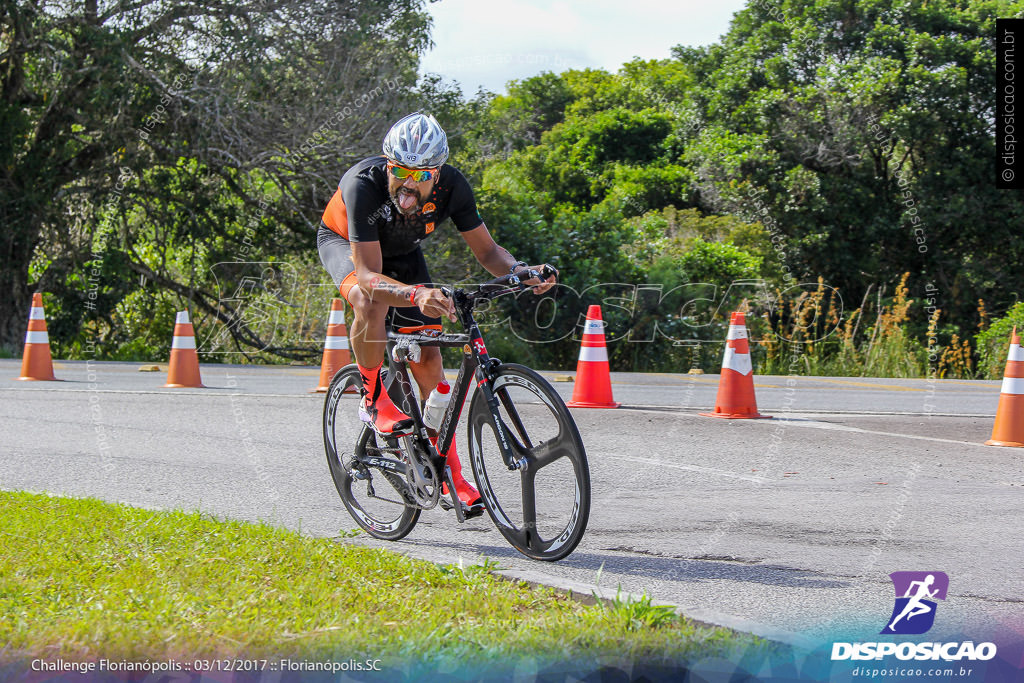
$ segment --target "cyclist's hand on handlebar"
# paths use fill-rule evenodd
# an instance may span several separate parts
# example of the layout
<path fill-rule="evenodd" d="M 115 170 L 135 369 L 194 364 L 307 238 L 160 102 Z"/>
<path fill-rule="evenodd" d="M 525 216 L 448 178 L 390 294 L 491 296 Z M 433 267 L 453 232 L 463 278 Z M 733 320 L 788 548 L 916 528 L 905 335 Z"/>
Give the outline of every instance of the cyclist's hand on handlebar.
<path fill-rule="evenodd" d="M 430 317 L 446 317 L 453 322 L 457 320 L 453 301 L 444 294 L 441 289 L 425 287 L 416 290 L 415 298 L 415 302 L 418 308 L 426 315 Z"/>
<path fill-rule="evenodd" d="M 540 273 L 542 279 L 536 278 L 527 279 L 522 282 L 527 285 L 538 285 L 533 290 L 536 295 L 542 294 L 552 288 L 555 284 L 557 280 L 558 271 L 548 263 L 529 267 L 530 270 Z"/>

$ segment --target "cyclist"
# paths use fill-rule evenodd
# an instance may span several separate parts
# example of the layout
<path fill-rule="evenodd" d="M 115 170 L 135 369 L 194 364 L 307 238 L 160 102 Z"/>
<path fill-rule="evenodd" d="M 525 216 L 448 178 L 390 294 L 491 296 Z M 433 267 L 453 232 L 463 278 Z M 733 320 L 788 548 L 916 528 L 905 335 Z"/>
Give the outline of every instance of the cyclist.
<path fill-rule="evenodd" d="M 494 276 L 506 274 L 520 263 L 494 241 L 478 213 L 472 189 L 462 173 L 445 163 L 449 154 L 446 134 L 433 116 L 415 112 L 394 123 L 383 140 L 383 155 L 371 156 L 355 164 L 343 176 L 323 215 L 317 238 L 320 259 L 342 295 L 351 305 L 355 316 L 350 329 L 351 342 L 366 393 L 360 416 L 381 435 L 392 436 L 408 433 L 413 423 L 391 400 L 382 384 L 380 374 L 386 352 L 385 331 L 441 333 L 443 315 L 455 321 L 454 304 L 432 285 L 420 243 L 449 217 L 482 266 Z M 445 379 L 439 347 L 424 347 L 419 362 L 411 364 L 412 373 L 423 397 Z M 478 491 L 464 479 L 454 441 L 445 456 L 452 473 L 457 495 L 467 507 L 481 505 Z M 556 276 L 550 276 L 544 284 L 533 279 L 538 294 L 552 287 Z"/>

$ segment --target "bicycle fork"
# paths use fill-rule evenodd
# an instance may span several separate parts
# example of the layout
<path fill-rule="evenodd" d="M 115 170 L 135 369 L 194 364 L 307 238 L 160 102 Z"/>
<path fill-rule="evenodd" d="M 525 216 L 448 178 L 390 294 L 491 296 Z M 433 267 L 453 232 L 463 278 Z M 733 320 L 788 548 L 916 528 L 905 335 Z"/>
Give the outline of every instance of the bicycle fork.
<path fill-rule="evenodd" d="M 507 426 L 501 416 L 499 401 L 490 385 L 490 380 L 485 378 L 478 383 L 478 390 L 482 391 L 489 409 L 490 417 L 490 423 L 496 435 L 500 453 L 505 464 L 510 471 L 525 470 L 528 464 L 526 457 L 519 457 L 511 443 L 512 439 Z M 517 417 L 509 405 L 505 407 L 510 412 L 510 418 L 515 420 Z"/>

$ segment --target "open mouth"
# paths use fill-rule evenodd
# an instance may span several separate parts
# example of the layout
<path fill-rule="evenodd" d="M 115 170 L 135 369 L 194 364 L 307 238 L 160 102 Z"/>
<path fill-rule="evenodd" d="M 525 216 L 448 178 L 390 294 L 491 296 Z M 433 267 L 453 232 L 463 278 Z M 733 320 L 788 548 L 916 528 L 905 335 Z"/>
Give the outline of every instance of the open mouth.
<path fill-rule="evenodd" d="M 394 202 L 401 212 L 406 213 L 410 213 L 416 210 L 420 203 L 420 198 L 418 193 L 405 187 L 400 187 L 393 195 Z"/>

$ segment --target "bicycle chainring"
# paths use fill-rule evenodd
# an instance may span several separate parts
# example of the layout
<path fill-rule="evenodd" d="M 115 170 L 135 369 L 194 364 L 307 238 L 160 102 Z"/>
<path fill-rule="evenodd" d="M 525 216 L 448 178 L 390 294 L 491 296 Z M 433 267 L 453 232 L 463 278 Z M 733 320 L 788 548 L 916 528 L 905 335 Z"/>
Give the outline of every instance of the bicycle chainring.
<path fill-rule="evenodd" d="M 440 498 L 442 480 L 427 451 L 419 445 L 415 443 L 412 437 L 406 436 L 400 438 L 404 446 L 402 452 L 403 458 L 409 466 L 409 472 L 407 480 L 410 491 L 415 498 L 418 506 L 423 509 L 428 510 L 436 507 Z"/>
<path fill-rule="evenodd" d="M 436 506 L 440 498 L 440 475 L 422 449 L 415 447 L 410 437 L 402 437 L 405 447 L 400 447 L 394 439 L 387 440 L 392 444 L 386 447 L 366 446 L 365 451 L 367 456 L 392 457 L 404 461 L 409 467 L 409 474 L 404 477 L 381 467 L 361 463 L 354 457 L 343 463 L 345 468 L 354 480 L 367 483 L 367 492 L 369 496 L 385 502 L 428 510 Z M 371 470 L 375 470 L 381 474 L 402 497 L 401 501 L 391 499 L 381 495 L 373 488 Z M 408 453 L 415 453 L 417 457 L 411 459 Z"/>

